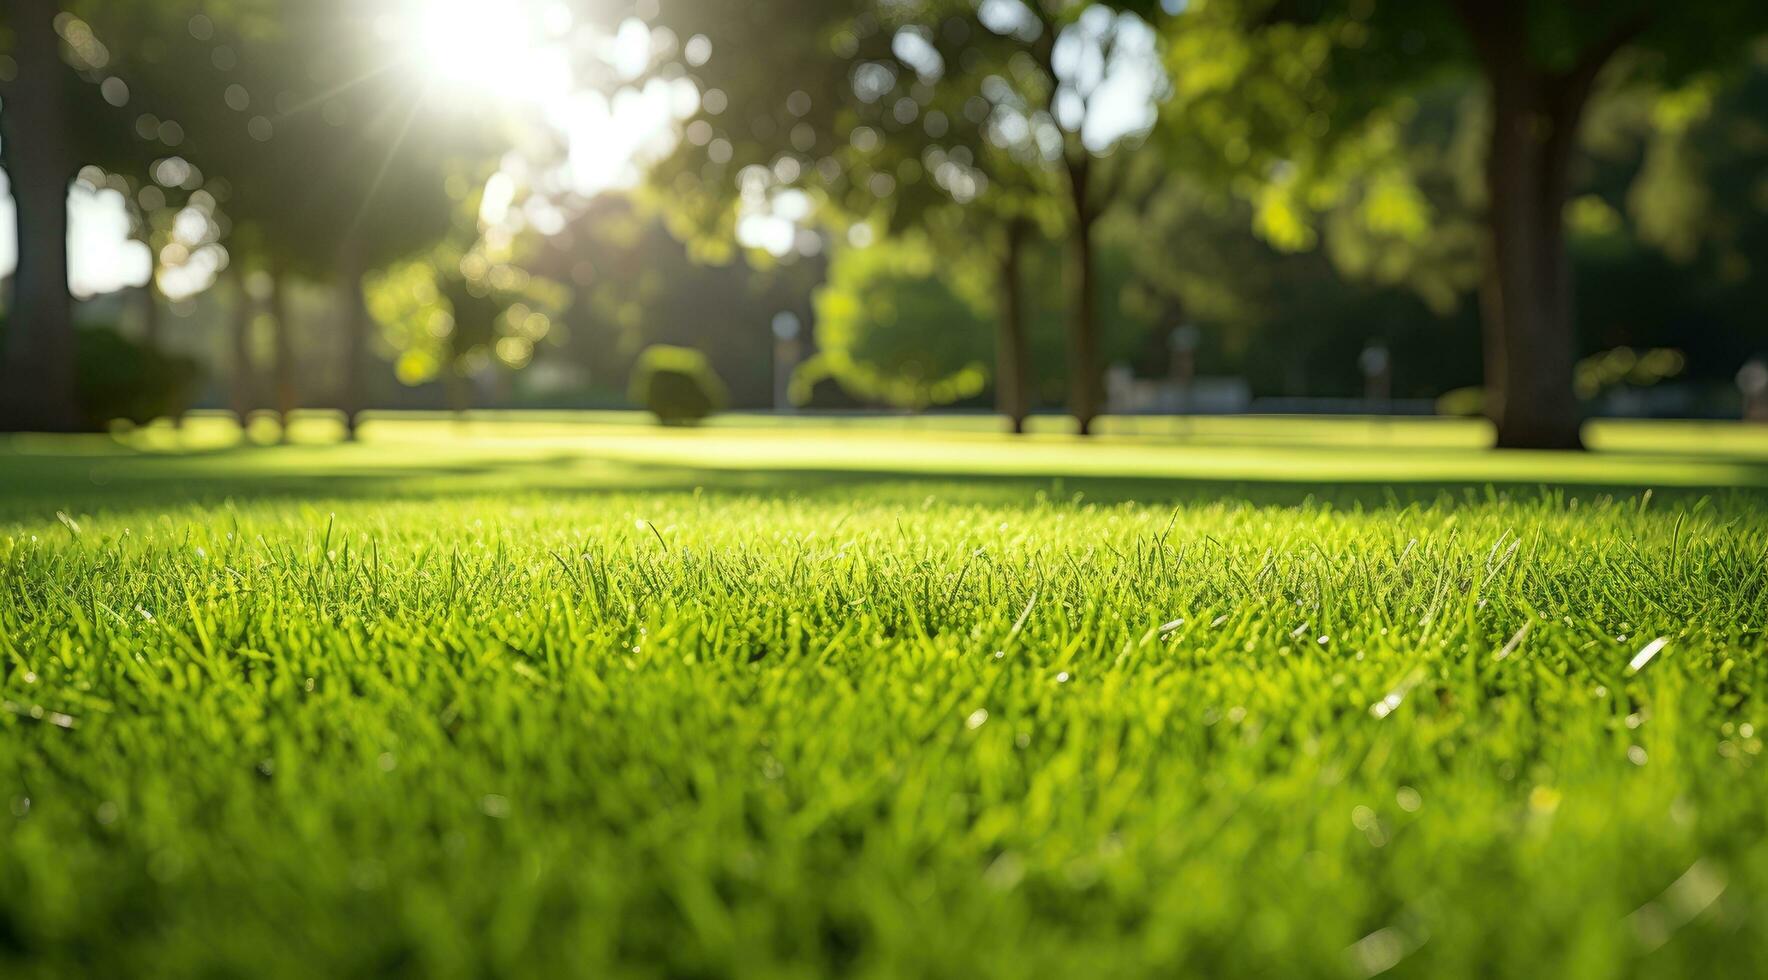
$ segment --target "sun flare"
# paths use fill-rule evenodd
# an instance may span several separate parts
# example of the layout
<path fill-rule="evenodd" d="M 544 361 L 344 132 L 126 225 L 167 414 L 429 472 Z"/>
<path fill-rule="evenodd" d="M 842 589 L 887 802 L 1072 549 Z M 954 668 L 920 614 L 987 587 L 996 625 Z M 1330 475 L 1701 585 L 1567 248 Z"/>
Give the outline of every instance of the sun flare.
<path fill-rule="evenodd" d="M 495 3 L 484 0 L 408 0 L 404 17 L 407 42 L 413 46 L 417 68 L 430 80 L 459 94 L 487 97 L 503 103 L 539 106 L 566 93 L 571 87 L 570 65 L 557 39 L 569 28 L 569 13 L 560 4 L 539 8 L 527 2 Z"/>

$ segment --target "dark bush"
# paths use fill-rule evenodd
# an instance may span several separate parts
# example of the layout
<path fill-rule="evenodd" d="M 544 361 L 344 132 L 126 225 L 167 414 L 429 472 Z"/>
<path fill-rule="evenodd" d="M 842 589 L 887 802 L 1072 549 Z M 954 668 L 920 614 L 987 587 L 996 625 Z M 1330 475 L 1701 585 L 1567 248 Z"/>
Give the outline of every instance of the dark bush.
<path fill-rule="evenodd" d="M 76 333 L 76 385 L 84 426 L 91 432 L 105 431 L 114 420 L 125 420 L 141 425 L 155 418 L 183 413 L 188 407 L 201 373 L 197 362 L 187 357 L 166 355 L 129 338 L 112 327 L 80 327 Z M 9 327 L 4 317 L 0 317 L 0 345 Z"/>
<path fill-rule="evenodd" d="M 693 425 L 726 406 L 726 388 L 702 352 L 695 349 L 663 345 L 654 345 L 642 351 L 635 364 L 628 395 L 633 403 L 648 410 L 664 425 Z"/>
<path fill-rule="evenodd" d="M 166 355 L 129 338 L 112 328 L 81 328 L 77 336 L 77 381 L 79 402 L 86 426 L 93 431 L 103 431 L 116 419 L 142 424 L 159 417 L 178 414 L 187 408 L 200 373 L 196 361 L 183 357 Z"/>

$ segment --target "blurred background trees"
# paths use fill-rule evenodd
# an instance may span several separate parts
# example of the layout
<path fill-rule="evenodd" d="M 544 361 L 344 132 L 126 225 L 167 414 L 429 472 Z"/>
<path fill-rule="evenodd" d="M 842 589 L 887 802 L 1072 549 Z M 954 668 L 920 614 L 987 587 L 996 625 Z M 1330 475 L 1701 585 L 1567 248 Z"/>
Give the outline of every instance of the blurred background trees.
<path fill-rule="evenodd" d="M 1215 21 L 1214 33 L 1224 47 L 1250 49 L 1239 71 L 1276 79 L 1308 113 L 1302 126 L 1276 134 L 1281 158 L 1309 161 L 1316 172 L 1278 177 L 1303 186 L 1310 178 L 1331 184 L 1346 148 L 1357 159 L 1357 131 L 1371 121 L 1381 124 L 1420 86 L 1439 82 L 1456 70 L 1477 79 L 1484 104 L 1482 290 L 1487 408 L 1498 428 L 1498 445 L 1519 448 L 1577 448 L 1580 418 L 1570 380 L 1577 354 L 1573 307 L 1573 280 L 1565 214 L 1580 178 L 1582 133 L 1592 100 L 1614 66 L 1636 83 L 1649 78 L 1670 85 L 1726 66 L 1742 43 L 1768 29 L 1768 9 L 1757 3 L 1717 0 L 1683 12 L 1646 0 L 1587 5 L 1549 0 L 1443 0 L 1415 3 L 1307 0 L 1214 0 L 1173 19 Z M 1332 133 L 1350 131 L 1349 143 Z"/>
<path fill-rule="evenodd" d="M 0 156 L 11 184 L 17 245 L 6 335 L 0 351 L 0 416 L 9 427 L 71 432 L 83 427 L 85 415 L 77 399 L 77 344 L 68 287 L 68 188 L 85 164 L 108 165 L 112 170 L 139 173 L 151 166 L 152 144 L 176 145 L 184 134 L 175 122 L 163 127 L 159 121 L 133 129 L 121 110 L 128 97 L 127 84 L 111 72 L 118 62 L 127 62 L 130 52 L 112 50 L 81 17 L 99 9 L 121 30 L 149 37 L 168 32 L 173 21 L 166 5 L 145 0 L 68 4 L 52 0 L 20 0 L 8 4 L 1 23 L 9 49 L 0 77 Z"/>
<path fill-rule="evenodd" d="M 1358 406 L 1379 361 L 1386 407 L 1414 409 L 1456 391 L 1455 411 L 1486 411 L 1507 447 L 1575 446 L 1579 420 L 1590 411 L 1733 412 L 1738 368 L 1768 345 L 1757 264 L 1768 252 L 1768 199 L 1761 184 L 1768 129 L 1768 17 L 1760 4 L 1716 0 L 1674 17 L 1644 0 L 1594 6 L 1548 0 L 1153 0 L 1098 4 L 1055 0 L 637 0 L 633 2 L 348 0 L 14 0 L 0 15 L 0 142 L 17 228 L 0 351 L 0 418 L 8 429 L 69 429 L 185 408 L 342 408 L 350 432 L 361 408 L 628 405 L 641 352 L 656 345 L 697 349 L 735 407 L 995 408 L 1017 432 L 1031 412 L 1063 407 L 1083 433 L 1133 385 L 1200 410 Z M 128 410 L 98 407 L 91 379 L 131 392 Z"/>

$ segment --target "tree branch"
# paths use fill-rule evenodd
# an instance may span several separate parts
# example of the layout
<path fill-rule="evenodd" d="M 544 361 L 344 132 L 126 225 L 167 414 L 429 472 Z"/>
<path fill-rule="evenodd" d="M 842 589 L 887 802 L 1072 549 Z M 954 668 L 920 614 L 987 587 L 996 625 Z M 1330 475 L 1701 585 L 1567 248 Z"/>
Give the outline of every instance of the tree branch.
<path fill-rule="evenodd" d="M 1577 62 L 1563 77 L 1569 95 L 1576 100 L 1581 100 L 1589 91 L 1600 72 L 1619 51 L 1634 40 L 1650 26 L 1653 18 L 1650 11 L 1642 11 L 1619 24 L 1606 36 L 1582 53 Z"/>

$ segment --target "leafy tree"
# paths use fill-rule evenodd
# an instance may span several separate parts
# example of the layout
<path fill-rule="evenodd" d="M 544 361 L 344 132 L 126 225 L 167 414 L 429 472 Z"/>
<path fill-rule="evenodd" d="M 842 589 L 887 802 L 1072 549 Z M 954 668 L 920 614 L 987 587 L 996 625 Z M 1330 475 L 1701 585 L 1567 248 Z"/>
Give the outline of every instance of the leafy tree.
<path fill-rule="evenodd" d="M 652 171 L 652 184 L 662 190 L 676 229 L 704 240 L 739 236 L 742 220 L 789 195 L 810 191 L 819 206 L 816 219 L 869 238 L 914 229 L 924 244 L 935 226 L 942 251 L 958 255 L 999 254 L 999 287 L 1005 299 L 996 318 L 999 403 L 1017 431 L 1028 410 L 1025 354 L 1018 296 L 1018 259 L 1031 227 L 1004 171 L 1019 169 L 1002 156 L 988 172 L 979 157 L 990 154 L 980 126 L 986 117 L 965 104 L 971 94 L 944 83 L 948 58 L 937 46 L 970 38 L 969 24 L 955 20 L 935 34 L 914 21 L 938 5 L 882 5 L 867 1 L 807 4 L 774 0 L 761 13 L 720 4 L 677 3 L 664 6 L 656 23 L 687 40 L 671 68 L 688 72 L 704 94 L 698 116 L 687 123 L 681 147 Z M 833 349 L 800 372 L 801 382 L 820 372 L 834 372 L 848 388 L 881 396 L 887 386 L 900 394 L 918 389 L 915 383 L 866 371 Z M 766 60 L 743 56 L 760 46 L 774 54 Z M 818 336 L 850 336 L 845 329 L 831 333 L 819 327 Z M 870 261 L 855 257 L 850 270 Z M 905 63 L 898 47 L 917 63 Z"/>
<path fill-rule="evenodd" d="M 567 286 L 530 272 L 526 265 L 540 246 L 532 237 L 482 233 L 478 219 L 483 192 L 469 196 L 457 209 L 454 231 L 428 252 L 397 263 L 367 278 L 365 293 L 369 311 L 396 353 L 395 372 L 401 383 L 415 384 L 440 377 L 447 389 L 451 409 L 459 413 L 471 407 L 469 377 L 476 368 L 500 363 L 513 369 L 525 366 L 548 338 L 571 299 Z"/>
<path fill-rule="evenodd" d="M 1269 158 L 1319 159 L 1347 133 L 1391 110 L 1396 100 L 1456 70 L 1480 78 L 1487 92 L 1491 122 L 1484 157 L 1485 272 L 1482 293 L 1491 409 L 1501 447 L 1565 448 L 1581 446 L 1572 372 L 1575 359 L 1571 278 L 1564 213 L 1578 162 L 1579 131 L 1602 73 L 1624 52 L 1638 69 L 1673 78 L 1710 66 L 1768 25 L 1768 8 L 1755 2 L 1722 0 L 1673 10 L 1651 0 L 1623 0 L 1599 5 L 1546 0 L 1433 0 L 1401 3 L 1373 0 L 1197 0 L 1168 21 L 1173 37 L 1191 32 L 1217 46 L 1215 55 L 1187 67 L 1177 55 L 1169 62 L 1191 78 L 1177 82 L 1176 91 L 1226 93 L 1254 79 L 1255 97 L 1241 101 L 1240 138 L 1237 155 L 1257 161 L 1245 144 L 1279 148 Z"/>
<path fill-rule="evenodd" d="M 183 131 L 176 125 L 135 128 L 119 106 L 128 88 L 117 73 L 129 63 L 115 41 L 131 32 L 153 33 L 183 18 L 155 0 L 93 0 L 65 3 L 54 0 L 15 0 L 0 9 L 0 35 L 10 52 L 8 77 L 0 77 L 4 159 L 15 199 L 18 245 L 11 318 L 14 327 L 0 356 L 0 428 L 70 431 L 81 427 L 66 249 L 68 188 L 82 163 L 100 163 L 114 170 L 143 170 L 154 144 L 177 143 Z M 101 15 L 103 24 L 124 27 L 120 32 L 95 31 L 90 21 Z"/>
<path fill-rule="evenodd" d="M 1052 0 L 1019 4 L 1019 15 L 982 24 L 1005 39 L 1022 42 L 1024 57 L 1010 57 L 1009 86 L 983 85 L 995 89 L 996 138 L 1009 143 L 1022 126 L 1027 150 L 1053 155 L 1067 195 L 1073 313 L 1067 336 L 1071 411 L 1083 436 L 1090 433 L 1094 419 L 1102 410 L 1097 224 L 1135 171 L 1122 149 L 1142 138 L 1138 127 L 1112 129 L 1099 109 L 1112 82 L 1132 73 L 1149 73 L 1149 97 L 1159 94 L 1153 87 L 1152 50 L 1139 50 L 1145 24 L 1131 12 L 1117 13 L 1102 5 L 1085 5 Z M 984 19 L 987 7 L 977 6 L 977 16 Z"/>
<path fill-rule="evenodd" d="M 175 92 L 179 103 L 201 107 L 189 126 L 188 153 L 229 180 L 225 207 L 234 227 L 228 242 L 237 262 L 270 276 L 278 408 L 284 414 L 295 405 L 292 323 L 282 296 L 291 277 L 336 283 L 345 359 L 339 372 L 347 435 L 354 437 L 363 396 L 371 326 L 361 288 L 368 271 L 427 249 L 448 233 L 456 202 L 446 193 L 449 175 L 477 168 L 501 146 L 502 124 L 473 105 L 435 94 L 377 22 L 377 9 L 343 0 L 259 0 L 274 16 L 274 29 L 219 25 L 166 38 L 153 59 L 155 87 Z"/>
<path fill-rule="evenodd" d="M 1054 2 L 979 5 L 957 0 L 803 5 L 783 0 L 760 13 L 723 4 L 665 6 L 661 22 L 700 47 L 690 71 L 707 96 L 680 153 L 656 172 L 656 180 L 700 228 L 736 234 L 744 206 L 766 205 L 770 188 L 790 184 L 813 189 L 831 212 L 893 230 L 916 226 L 936 233 L 942 249 L 992 252 L 998 265 L 998 343 L 1001 408 L 1020 426 L 1028 404 L 1019 282 L 1024 247 L 1046 221 L 1063 227 L 1072 245 L 1070 352 L 1071 409 L 1084 433 L 1099 410 L 1099 288 L 1092 230 L 1129 168 L 1110 158 L 1120 145 L 1137 139 L 1137 126 L 1111 125 L 1096 109 L 1095 96 L 1137 69 L 1128 63 L 1141 57 L 1149 96 L 1159 76 L 1142 22 L 1102 7 Z M 762 48 L 772 56 L 758 61 L 740 53 Z M 759 25 L 790 25 L 777 36 Z"/>
<path fill-rule="evenodd" d="M 894 6 L 876 33 L 889 40 L 888 59 L 855 62 L 849 129 L 838 135 L 838 166 L 817 168 L 823 187 L 837 203 L 835 210 L 851 214 L 891 237 L 912 236 L 919 247 L 934 250 L 947 279 L 974 284 L 968 308 L 989 311 L 995 328 L 995 403 L 1013 433 L 1022 433 L 1036 397 L 1025 270 L 1031 250 L 1064 224 L 1057 179 L 1041 156 L 997 138 L 989 102 L 977 90 L 989 64 L 1004 74 L 1012 46 L 993 43 L 964 7 L 936 4 Z M 888 93 L 883 86 L 886 77 L 896 80 Z"/>

